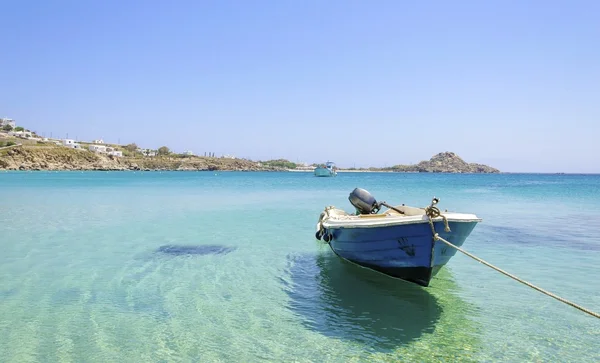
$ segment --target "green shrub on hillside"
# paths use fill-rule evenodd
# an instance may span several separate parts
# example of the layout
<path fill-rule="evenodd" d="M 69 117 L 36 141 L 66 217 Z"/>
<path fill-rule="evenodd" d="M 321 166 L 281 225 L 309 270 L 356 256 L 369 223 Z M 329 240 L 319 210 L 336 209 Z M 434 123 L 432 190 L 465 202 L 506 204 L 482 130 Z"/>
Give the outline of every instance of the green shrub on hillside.
<path fill-rule="evenodd" d="M 124 149 L 132 153 L 134 153 L 138 148 L 138 146 L 134 143 L 132 143 L 125 146 L 124 145 Z"/>
<path fill-rule="evenodd" d="M 261 164 L 265 166 L 272 167 L 277 167 L 289 169 L 295 169 L 297 166 L 297 164 L 284 159 L 279 159 L 275 160 L 261 161 Z"/>

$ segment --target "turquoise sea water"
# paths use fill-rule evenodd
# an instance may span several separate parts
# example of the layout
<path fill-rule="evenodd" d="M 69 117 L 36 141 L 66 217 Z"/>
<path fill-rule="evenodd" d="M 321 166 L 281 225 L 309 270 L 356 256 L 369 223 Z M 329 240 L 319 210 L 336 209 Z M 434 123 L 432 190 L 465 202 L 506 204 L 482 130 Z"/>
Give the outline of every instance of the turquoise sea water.
<path fill-rule="evenodd" d="M 458 253 L 426 289 L 341 262 L 314 235 L 316 220 L 325 206 L 332 205 L 353 211 L 346 197 L 354 187 L 367 188 L 377 199 L 396 204 L 427 206 L 434 195 L 441 199 L 439 208 L 476 214 L 484 220 L 477 226 L 463 248 L 531 282 L 596 311 L 600 311 L 600 175 L 465 175 L 366 173 L 341 173 L 335 178 L 316 178 L 306 173 L 165 172 L 0 172 L 0 361 L 5 362 L 246 362 L 269 361 L 323 362 L 462 361 L 503 362 L 600 362 L 600 320 L 526 287 Z M 176 254 L 177 250 L 159 251 L 161 246 L 186 246 L 195 254 Z"/>

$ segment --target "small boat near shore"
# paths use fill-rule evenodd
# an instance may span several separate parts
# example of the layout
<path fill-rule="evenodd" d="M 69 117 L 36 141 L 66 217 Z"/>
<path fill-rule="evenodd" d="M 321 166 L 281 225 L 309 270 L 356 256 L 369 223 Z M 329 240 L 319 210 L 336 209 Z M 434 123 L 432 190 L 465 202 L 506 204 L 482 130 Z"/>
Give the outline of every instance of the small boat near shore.
<path fill-rule="evenodd" d="M 350 194 L 348 199 L 357 211 L 354 215 L 330 205 L 320 214 L 315 237 L 328 243 L 335 254 L 342 258 L 359 265 L 388 275 L 426 287 L 443 266 L 447 264 L 455 254 L 457 250 L 433 239 L 435 233 L 459 247 L 462 245 L 475 227 L 482 220 L 473 214 L 440 211 L 435 205 L 440 201 L 435 197 L 430 206 L 423 208 L 411 207 L 403 205 L 394 207 L 384 202 L 377 202 L 369 192 L 360 188 L 355 188 Z M 384 213 L 378 214 L 382 207 L 389 208 Z"/>
<path fill-rule="evenodd" d="M 314 175 L 318 177 L 335 177 L 337 174 L 337 168 L 335 164 L 335 163 L 328 161 L 324 164 L 318 165 L 314 170 Z"/>

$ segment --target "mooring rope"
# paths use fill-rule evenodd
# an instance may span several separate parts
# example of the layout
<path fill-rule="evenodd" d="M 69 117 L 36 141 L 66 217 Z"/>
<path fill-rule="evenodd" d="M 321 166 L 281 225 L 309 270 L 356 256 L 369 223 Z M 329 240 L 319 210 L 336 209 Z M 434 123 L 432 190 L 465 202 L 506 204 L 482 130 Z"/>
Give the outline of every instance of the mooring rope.
<path fill-rule="evenodd" d="M 434 237 L 435 240 L 438 240 L 457 250 L 483 264 L 525 285 L 543 293 L 573 307 L 574 307 L 588 314 L 600 319 L 600 314 L 592 311 L 554 294 L 530 283 L 497 267 L 477 257 L 457 246 L 453 244 L 436 234 Z"/>
<path fill-rule="evenodd" d="M 557 300 L 573 307 L 590 315 L 600 319 L 600 314 L 581 306 L 550 292 L 532 284 L 491 264 L 480 258 L 455 245 L 441 237 L 439 235 L 435 230 L 432 216 L 434 215 L 439 216 L 439 213 L 435 213 L 433 205 L 438 203 L 434 197 L 434 201 L 431 206 L 426 208 L 429 219 L 429 223 L 431 227 L 434 241 L 440 241 L 479 262 L 523 284 Z M 447 222 L 444 218 L 446 232 L 450 231 L 449 230 Z"/>
<path fill-rule="evenodd" d="M 445 228 L 445 232 L 449 232 L 451 231 L 446 216 L 442 215 L 441 212 L 438 207 L 434 207 L 439 201 L 439 199 L 434 197 L 432 201 L 431 205 L 425 208 L 425 213 L 429 218 L 430 224 L 432 228 L 433 233 L 435 234 L 435 229 L 433 228 L 432 219 L 434 218 L 441 217 L 443 220 Z"/>

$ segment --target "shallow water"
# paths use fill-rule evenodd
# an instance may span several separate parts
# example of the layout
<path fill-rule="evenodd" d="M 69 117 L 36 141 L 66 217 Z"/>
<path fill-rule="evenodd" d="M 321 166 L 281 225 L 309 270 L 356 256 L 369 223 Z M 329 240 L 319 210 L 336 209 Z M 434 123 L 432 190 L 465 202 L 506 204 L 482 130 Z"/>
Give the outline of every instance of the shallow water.
<path fill-rule="evenodd" d="M 600 262 L 600 175 L 468 175 L 364 173 L 341 173 L 335 178 L 316 178 L 307 173 L 167 172 L 0 172 L 0 247 L 0 356 L 3 362 L 212 361 L 254 362 L 262 360 L 312 362 L 385 361 L 600 361 L 600 321 L 499 274 L 458 253 L 426 289 L 399 281 L 341 261 L 313 237 L 315 224 L 324 206 L 333 205 L 352 211 L 347 196 L 354 187 L 362 187 L 387 203 L 425 206 L 437 195 L 442 209 L 473 213 L 483 218 L 464 245 L 467 250 L 531 282 L 596 311 L 600 311 L 600 281 L 596 276 Z"/>

